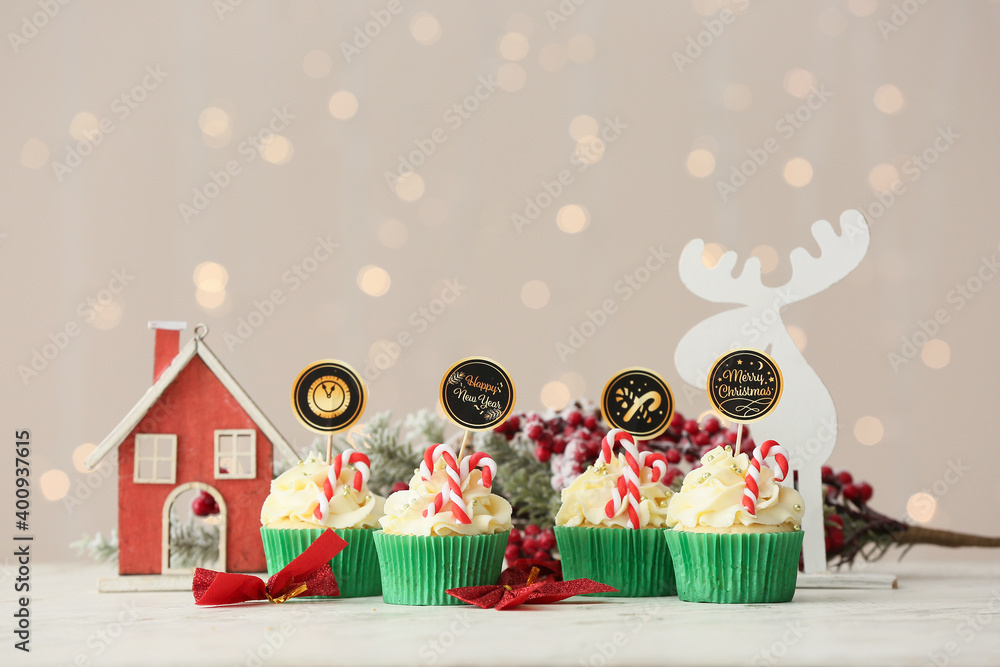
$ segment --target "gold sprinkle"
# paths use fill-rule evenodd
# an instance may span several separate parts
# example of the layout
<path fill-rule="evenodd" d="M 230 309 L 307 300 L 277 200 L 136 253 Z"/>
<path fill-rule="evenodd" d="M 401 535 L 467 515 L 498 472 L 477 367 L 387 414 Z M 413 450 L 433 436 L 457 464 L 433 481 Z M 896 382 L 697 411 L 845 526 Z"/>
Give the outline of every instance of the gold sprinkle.
<path fill-rule="evenodd" d="M 794 503 L 793 508 L 796 511 L 800 511 L 802 510 L 802 506 L 799 504 L 795 504 Z"/>
<path fill-rule="evenodd" d="M 801 525 L 799 524 L 795 524 L 793 527 L 795 531 L 801 531 Z"/>
<path fill-rule="evenodd" d="M 477 506 L 479 503 L 479 498 L 474 498 L 472 504 L 474 505 L 472 506 Z"/>
<path fill-rule="evenodd" d="M 734 463 L 731 463 L 729 467 L 732 471 L 736 472 L 740 471 L 739 470 L 738 466 Z"/>
<path fill-rule="evenodd" d="M 724 448 L 725 451 L 729 453 L 732 453 L 733 450 L 731 446 L 730 445 L 726 445 Z"/>
<path fill-rule="evenodd" d="M 657 503 L 658 507 L 662 508 L 666 508 L 669 504 L 669 500 L 665 498 L 657 501 Z"/>
<path fill-rule="evenodd" d="M 702 483 L 708 479 L 712 476 L 711 473 L 706 472 L 699 478 L 698 483 Z"/>
<path fill-rule="evenodd" d="M 371 494 L 367 494 L 365 498 L 365 503 L 367 503 L 371 501 L 372 500 L 372 496 Z"/>
<path fill-rule="evenodd" d="M 708 454 L 706 458 L 706 462 L 711 462 L 715 459 L 714 454 Z"/>

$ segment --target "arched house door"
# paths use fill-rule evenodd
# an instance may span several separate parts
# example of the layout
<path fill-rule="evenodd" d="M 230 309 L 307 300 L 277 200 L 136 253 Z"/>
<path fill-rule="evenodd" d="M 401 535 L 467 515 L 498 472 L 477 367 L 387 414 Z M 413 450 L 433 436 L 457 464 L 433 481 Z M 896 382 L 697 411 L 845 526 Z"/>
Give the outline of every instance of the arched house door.
<path fill-rule="evenodd" d="M 178 486 L 171 491 L 164 503 L 162 514 L 162 541 L 161 574 L 188 574 L 193 572 L 193 568 L 187 567 L 170 567 L 171 510 L 172 506 L 179 496 L 189 490 L 203 491 L 211 495 L 217 504 L 219 509 L 217 524 L 219 531 L 218 563 L 214 564 L 206 564 L 202 566 L 220 571 L 226 571 L 227 555 L 226 557 L 227 509 L 224 498 L 216 489 L 209 485 L 201 482 L 190 482 Z"/>

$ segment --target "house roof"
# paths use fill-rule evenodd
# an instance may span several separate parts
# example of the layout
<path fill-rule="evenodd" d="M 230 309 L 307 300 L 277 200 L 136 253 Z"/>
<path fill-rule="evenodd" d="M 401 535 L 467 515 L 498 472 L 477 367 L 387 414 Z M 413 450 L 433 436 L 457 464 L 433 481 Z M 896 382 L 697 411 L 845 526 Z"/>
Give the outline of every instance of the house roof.
<path fill-rule="evenodd" d="M 178 354 L 160 376 L 119 423 L 83 462 L 88 471 L 94 469 L 107 453 L 117 448 L 153 406 L 167 388 L 195 356 L 199 356 L 284 458 L 294 461 L 299 457 L 296 453 L 204 342 L 197 333 Z"/>

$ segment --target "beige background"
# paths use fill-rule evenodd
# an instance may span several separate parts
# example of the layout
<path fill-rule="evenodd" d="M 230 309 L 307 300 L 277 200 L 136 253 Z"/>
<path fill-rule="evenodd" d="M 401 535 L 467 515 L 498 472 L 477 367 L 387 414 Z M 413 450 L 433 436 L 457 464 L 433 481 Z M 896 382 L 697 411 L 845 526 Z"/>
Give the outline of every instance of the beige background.
<path fill-rule="evenodd" d="M 42 472 L 50 495 L 79 494 L 88 479 L 72 459 L 79 446 L 99 442 L 149 386 L 154 342 L 147 320 L 174 319 L 209 325 L 208 343 L 293 446 L 303 451 L 311 441 L 287 405 L 290 385 L 302 365 L 332 356 L 362 367 L 403 331 L 413 342 L 370 383 L 368 414 L 432 407 L 443 369 L 459 357 L 483 353 L 504 363 L 517 381 L 519 409 L 536 409 L 548 403 L 579 395 L 595 399 L 610 373 L 637 363 L 659 370 L 675 388 L 681 412 L 698 413 L 708 406 L 701 392 L 682 392 L 672 353 L 683 332 L 720 308 L 691 295 L 679 281 L 675 259 L 692 237 L 777 262 L 764 281 L 775 286 L 789 279 L 788 253 L 798 245 L 817 252 L 808 227 L 854 206 L 872 214 L 872 247 L 860 268 L 829 291 L 792 306 L 784 315 L 837 403 L 842 433 L 831 461 L 874 484 L 876 508 L 901 518 L 913 493 L 929 491 L 938 503 L 929 525 L 999 535 L 995 390 L 1000 353 L 995 341 L 1000 280 L 988 280 L 960 310 L 953 292 L 999 251 L 996 215 L 999 4 L 990 2 L 900 3 L 865 1 L 734 3 L 737 14 L 721 14 L 719 2 L 584 3 L 550 27 L 560 3 L 405 3 L 348 63 L 342 50 L 388 3 L 250 2 L 221 15 L 208 2 L 73 2 L 48 19 L 34 2 L 19 0 L 0 7 L 2 91 L 0 266 L 5 319 L 2 358 L 3 441 L 12 446 L 14 429 L 33 430 L 34 519 L 41 559 L 69 559 L 67 543 L 81 533 L 115 526 L 116 485 L 101 483 L 73 513 L 40 493 Z M 581 114 L 624 127 L 581 174 L 570 123 Z M 383 175 L 439 128 L 444 139 L 418 170 L 424 191 L 411 178 L 393 192 Z M 609 297 L 619 309 L 576 353 L 560 358 L 556 345 Z M 948 317 L 929 350 L 894 370 L 888 357 L 940 310 Z M 779 147 L 739 191 L 723 200 L 716 184 L 770 138 Z M 568 168 L 573 182 L 520 233 L 510 219 Z M 628 301 L 614 284 L 643 263 L 652 245 L 672 255 Z M 180 210 L 231 160 L 241 171 L 188 223 Z M 274 289 L 285 298 L 242 344 L 225 342 Z M 78 331 L 36 377 L 19 372 L 66 325 Z M 810 85 L 831 93 L 789 139 L 776 125 L 808 101 Z M 297 289 L 289 271 L 314 252 L 319 236 L 340 245 Z M 266 126 L 276 108 L 294 116 L 261 154 L 240 144 Z M 70 173 L 56 173 L 89 127 L 113 127 Z M 415 323 L 451 279 L 465 288 L 424 331 Z M 569 204 L 586 208 L 589 224 L 576 234 L 560 230 L 556 213 Z M 89 322 L 87 299 L 106 297 L 114 272 L 125 270 L 129 284 Z M 201 306 L 193 276 L 203 262 L 216 262 L 228 272 L 224 292 L 203 273 Z M 142 83 L 147 67 L 163 75 L 132 110 L 115 101 Z M 865 416 L 878 419 L 885 432 L 875 445 L 860 444 L 854 426 Z M 346 120 L 331 115 L 331 95 L 351 92 L 358 110 Z M 380 285 L 367 266 L 383 268 L 392 283 L 381 297 L 364 292 Z M 701 38 L 703 51 L 679 70 L 674 57 Z M 926 150 L 937 160 L 923 172 L 905 163 Z M 12 453 L 2 458 L 0 485 L 12 484 Z M 949 460 L 966 468 L 957 484 L 945 483 Z M 898 181 L 891 205 L 880 210 L 877 195 Z M 477 106 L 456 128 L 450 107 Z M 938 154 L 933 141 L 950 127 L 955 138 Z M 577 120 L 577 138 L 594 130 Z M 332 109 L 346 117 L 341 94 Z"/>

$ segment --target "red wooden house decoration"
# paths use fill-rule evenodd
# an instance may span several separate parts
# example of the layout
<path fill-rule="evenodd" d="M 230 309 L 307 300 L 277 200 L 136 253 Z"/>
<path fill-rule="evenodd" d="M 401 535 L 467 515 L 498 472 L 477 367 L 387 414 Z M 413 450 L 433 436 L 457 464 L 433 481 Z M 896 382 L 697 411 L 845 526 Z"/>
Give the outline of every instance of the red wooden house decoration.
<path fill-rule="evenodd" d="M 210 493 L 219 507 L 219 563 L 204 566 L 226 571 L 255 572 L 267 570 L 259 530 L 259 515 L 273 476 L 273 454 L 295 461 L 296 454 L 203 341 L 207 329 L 199 324 L 192 339 L 179 351 L 179 334 L 186 324 L 178 322 L 150 322 L 149 327 L 155 329 L 154 382 L 148 391 L 84 462 L 92 470 L 111 450 L 117 450 L 119 478 L 119 574 L 128 575 L 187 573 L 189 569 L 171 569 L 169 549 L 171 506 L 182 492 L 192 488 Z"/>

